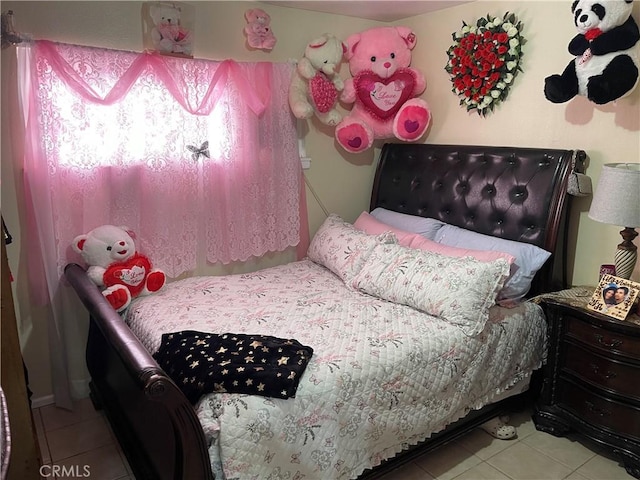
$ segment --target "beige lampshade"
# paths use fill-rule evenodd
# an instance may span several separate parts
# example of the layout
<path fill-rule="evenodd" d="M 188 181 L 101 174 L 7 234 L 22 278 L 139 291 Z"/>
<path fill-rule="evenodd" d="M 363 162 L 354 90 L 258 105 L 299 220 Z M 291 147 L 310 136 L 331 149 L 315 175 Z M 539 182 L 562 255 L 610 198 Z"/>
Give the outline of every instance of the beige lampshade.
<path fill-rule="evenodd" d="M 588 215 L 593 220 L 604 223 L 633 228 L 640 227 L 640 164 L 628 163 L 611 163 L 604 165 L 595 192 Z"/>

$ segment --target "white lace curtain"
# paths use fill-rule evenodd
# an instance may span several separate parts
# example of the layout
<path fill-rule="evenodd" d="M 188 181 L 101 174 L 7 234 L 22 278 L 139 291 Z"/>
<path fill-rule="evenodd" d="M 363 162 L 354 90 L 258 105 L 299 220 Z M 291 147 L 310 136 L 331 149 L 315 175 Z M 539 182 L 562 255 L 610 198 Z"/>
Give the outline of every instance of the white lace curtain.
<path fill-rule="evenodd" d="M 66 263 L 79 260 L 69 249 L 74 237 L 102 224 L 125 225 L 137 233 L 137 247 L 172 278 L 196 268 L 198 262 L 229 263 L 298 245 L 302 254 L 308 241 L 308 226 L 294 120 L 288 108 L 287 91 L 292 68 L 288 64 L 219 62 L 166 57 L 153 53 L 137 53 L 40 41 L 19 48 L 19 87 L 26 128 L 24 166 L 28 224 L 30 284 L 42 303 L 52 303 L 52 322 L 50 326 L 54 389 L 57 403 L 65 406 L 68 393 L 63 391 L 70 379 L 68 363 L 79 356 L 69 350 L 84 348 L 84 343 L 69 338 L 68 316 L 63 306 L 71 303 L 60 297 L 59 281 Z"/>

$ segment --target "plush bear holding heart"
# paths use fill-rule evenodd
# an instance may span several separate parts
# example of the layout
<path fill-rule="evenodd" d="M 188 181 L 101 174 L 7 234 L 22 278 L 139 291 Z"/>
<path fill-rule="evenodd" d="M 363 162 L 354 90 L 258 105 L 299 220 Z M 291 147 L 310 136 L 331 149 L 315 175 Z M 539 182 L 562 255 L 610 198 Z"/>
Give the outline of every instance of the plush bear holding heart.
<path fill-rule="evenodd" d="M 353 153 L 359 153 L 371 147 L 375 138 L 396 138 L 403 141 L 417 141 L 426 131 L 431 119 L 431 114 L 426 101 L 416 97 L 425 91 L 426 84 L 424 76 L 416 69 L 410 67 L 412 56 L 411 52 L 416 44 L 416 37 L 413 31 L 406 27 L 377 27 L 350 36 L 347 40 L 347 50 L 345 54 L 353 78 L 347 79 L 341 98 L 342 102 L 354 105 L 350 113 L 336 127 L 336 140 L 346 150 Z"/>
<path fill-rule="evenodd" d="M 142 295 L 147 295 L 161 289 L 166 281 L 166 276 L 161 270 L 152 268 L 150 260 L 145 256 L 138 253 L 132 235 L 126 229 L 110 225 L 103 225 L 75 238 L 73 244 L 73 249 L 82 256 L 88 266 L 87 273 L 91 280 L 102 289 L 102 293 L 116 311 L 120 312 L 127 308 L 133 298 Z"/>

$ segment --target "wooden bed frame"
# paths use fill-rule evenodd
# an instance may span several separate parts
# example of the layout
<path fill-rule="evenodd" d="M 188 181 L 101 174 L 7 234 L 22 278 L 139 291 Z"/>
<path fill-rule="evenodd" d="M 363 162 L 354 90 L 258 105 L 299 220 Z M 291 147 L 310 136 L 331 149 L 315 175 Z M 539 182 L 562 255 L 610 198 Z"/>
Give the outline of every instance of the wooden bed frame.
<path fill-rule="evenodd" d="M 552 256 L 534 279 L 530 295 L 556 290 L 566 286 L 565 256 L 567 243 L 567 213 L 570 201 L 566 188 L 573 156 L 576 161 L 578 171 L 582 171 L 586 154 L 582 151 L 534 148 L 413 144 L 385 144 L 382 150 L 372 190 L 371 208 L 381 207 L 405 213 L 440 219 L 448 223 L 482 233 L 534 244 L 552 252 Z M 192 406 L 180 390 L 160 367 L 102 295 L 80 265 L 68 264 L 64 274 L 91 315 L 86 357 L 91 378 L 90 389 L 95 408 L 103 408 L 137 480 L 213 480 L 204 433 Z M 497 414 L 508 403 L 521 399 L 526 393 L 473 412 L 422 444 L 363 474 L 361 478 L 376 478 L 421 454 L 459 437 Z"/>

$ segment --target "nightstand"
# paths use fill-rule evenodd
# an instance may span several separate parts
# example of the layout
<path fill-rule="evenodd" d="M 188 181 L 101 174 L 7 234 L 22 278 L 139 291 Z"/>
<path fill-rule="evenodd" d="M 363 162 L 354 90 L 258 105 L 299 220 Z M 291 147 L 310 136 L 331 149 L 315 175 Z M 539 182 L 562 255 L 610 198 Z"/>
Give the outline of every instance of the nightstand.
<path fill-rule="evenodd" d="M 640 478 L 640 317 L 634 314 L 629 316 L 626 321 L 619 321 L 586 309 L 586 304 L 595 287 L 583 298 L 544 297 L 540 303 L 545 312 L 548 323 L 548 359 L 543 371 L 543 384 L 541 394 L 534 408 L 533 420 L 538 430 L 558 436 L 574 431 L 606 448 L 623 463 L 626 470 L 636 478 Z"/>

